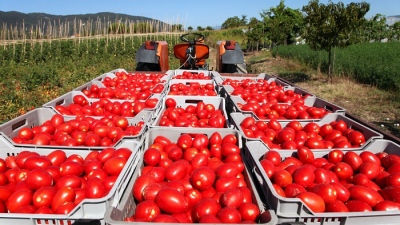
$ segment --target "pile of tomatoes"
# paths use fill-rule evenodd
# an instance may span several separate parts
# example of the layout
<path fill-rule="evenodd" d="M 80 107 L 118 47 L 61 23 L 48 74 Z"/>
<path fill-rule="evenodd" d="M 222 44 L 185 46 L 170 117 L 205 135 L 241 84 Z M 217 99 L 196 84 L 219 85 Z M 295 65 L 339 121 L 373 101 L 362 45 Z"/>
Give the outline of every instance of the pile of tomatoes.
<path fill-rule="evenodd" d="M 201 84 L 198 82 L 191 82 L 187 83 L 175 83 L 171 84 L 168 93 L 168 95 L 175 95 L 194 96 L 217 96 L 216 92 L 215 87 L 211 82 L 206 84 Z"/>
<path fill-rule="evenodd" d="M 67 121 L 61 114 L 54 114 L 50 119 L 37 126 L 32 127 L 26 126 L 19 129 L 17 135 L 11 139 L 18 144 L 48 145 L 63 146 L 87 146 L 91 147 L 96 146 L 104 146 L 108 147 L 112 146 L 124 136 L 132 136 L 139 135 L 145 123 L 143 120 L 134 125 L 130 125 L 128 120 L 126 117 L 118 116 L 110 116 L 97 119 L 92 117 L 84 116 L 77 116 L 73 119 Z"/>
<path fill-rule="evenodd" d="M 260 162 L 266 174 L 271 181 L 275 190 L 280 197 L 293 198 L 300 198 L 314 213 L 323 212 L 359 212 L 400 210 L 400 156 L 383 152 L 375 153 L 368 151 L 363 151 L 359 154 L 352 151 L 344 152 L 336 149 L 331 151 L 323 157 L 315 157 L 313 151 L 306 147 L 302 147 L 296 150 L 297 155 L 288 157 L 281 160 L 281 156 L 279 152 L 275 151 L 266 151 Z"/>
<path fill-rule="evenodd" d="M 71 154 L 67 155 L 65 151 L 59 150 L 48 151 L 49 154 L 41 155 L 36 152 L 28 151 L 21 151 L 17 156 L 9 156 L 4 159 L 0 159 L 0 213 L 51 214 L 68 214 L 85 199 L 96 199 L 106 197 L 117 180 L 120 173 L 124 168 L 133 151 L 128 148 L 107 148 L 100 151 L 92 151 L 84 157 L 77 154 Z"/>
<path fill-rule="evenodd" d="M 173 76 L 173 79 L 192 79 L 205 80 L 209 80 L 212 78 L 209 76 L 204 74 L 204 72 L 197 72 L 183 71 L 182 74 L 177 75 Z"/>
<path fill-rule="evenodd" d="M 252 112 L 261 120 L 277 118 L 278 119 L 320 119 L 324 116 L 330 112 L 324 108 L 305 105 L 305 99 L 311 95 L 300 93 L 296 93 L 295 90 L 289 89 L 285 90 L 285 88 L 276 84 L 276 82 L 269 82 L 266 80 L 258 80 L 254 82 L 250 79 L 239 81 L 230 80 L 232 81 L 225 80 L 224 84 L 230 84 L 234 89 L 230 95 L 242 98 L 245 103 L 235 102 L 238 108 L 238 110 Z"/>
<path fill-rule="evenodd" d="M 250 138 L 256 138 L 261 140 L 271 149 L 280 149 L 295 150 L 303 146 L 312 149 L 352 148 L 358 148 L 366 142 L 364 134 L 347 126 L 349 125 L 343 120 L 333 121 L 322 125 L 316 122 L 308 122 L 304 125 L 300 122 L 296 120 L 290 121 L 284 126 L 276 119 L 272 119 L 268 121 L 264 121 L 256 120 L 252 117 L 245 117 L 240 123 L 239 125 L 245 137 Z"/>
<path fill-rule="evenodd" d="M 132 189 L 132 194 L 137 203 L 134 213 L 131 217 L 126 218 L 125 221 L 146 222 L 191 223 L 254 223 L 258 220 L 260 213 L 259 207 L 252 202 L 252 190 L 245 180 L 244 174 L 245 166 L 241 157 L 236 134 L 228 134 L 223 136 L 218 132 L 214 132 L 208 137 L 204 134 L 191 135 L 183 134 L 174 142 L 162 135 L 156 136 L 153 142 L 145 151 L 143 157 L 144 164 L 141 170 L 141 175 L 136 179 Z"/>
<path fill-rule="evenodd" d="M 149 98 L 153 94 L 160 94 L 164 91 L 165 85 L 160 83 L 158 84 L 154 84 L 146 82 L 138 83 L 135 85 L 130 86 L 126 85 L 125 86 L 109 87 L 100 87 L 96 84 L 92 84 L 89 89 L 81 90 L 85 96 L 89 98 L 106 98 L 110 99 L 131 100 L 145 100 Z M 138 87 L 135 86 L 138 85 Z"/>
<path fill-rule="evenodd" d="M 159 114 L 160 118 L 158 126 L 181 127 L 204 127 L 223 128 L 227 126 L 226 122 L 226 118 L 223 110 L 217 108 L 212 104 L 207 104 L 201 101 L 195 104 L 191 104 L 185 107 L 177 107 L 176 101 L 172 98 L 168 97 L 165 101 L 166 109 Z"/>
<path fill-rule="evenodd" d="M 285 87 L 279 85 L 274 81 L 269 83 L 265 80 L 262 80 L 262 82 L 241 82 L 236 86 L 232 84 L 233 90 L 229 95 L 237 96 L 241 97 L 246 102 L 251 99 L 255 100 L 260 103 L 267 102 L 271 101 L 275 99 L 280 103 L 290 103 L 304 99 L 311 95 L 301 93 L 297 93 L 291 89 L 285 89 Z"/>
<path fill-rule="evenodd" d="M 115 72 L 115 77 L 111 77 L 107 76 L 103 78 L 101 82 L 107 87 L 111 87 L 128 86 L 133 85 L 136 86 L 141 86 L 136 84 L 138 83 L 151 82 L 152 84 L 156 84 L 165 82 L 168 80 L 163 78 L 169 75 L 167 75 L 162 73 L 149 73 L 149 74 L 134 72 L 136 73 L 131 73 L 123 71 L 118 71 L 120 72 Z"/>
<path fill-rule="evenodd" d="M 77 94 L 73 96 L 72 103 L 65 105 L 58 105 L 54 106 L 55 110 L 59 113 L 63 115 L 75 115 L 98 116 L 108 116 L 112 115 L 128 117 L 133 117 L 143 110 L 147 109 L 152 110 L 156 107 L 159 102 L 159 99 L 155 97 L 149 98 L 143 101 L 141 100 L 127 100 L 113 101 L 107 98 L 102 98 L 97 101 L 90 102 L 84 95 Z"/>
<path fill-rule="evenodd" d="M 154 73 L 156 74 L 129 73 L 122 71 L 115 73 L 115 77 L 111 77 L 107 76 L 103 78 L 101 82 L 104 87 L 98 85 L 94 83 L 89 87 L 82 91 L 84 95 L 90 98 L 106 98 L 110 99 L 133 100 L 145 100 L 149 98 L 152 94 L 160 94 L 164 91 L 165 87 L 165 83 L 167 79 L 163 80 L 166 74 Z"/>
<path fill-rule="evenodd" d="M 263 120 L 272 119 L 287 120 L 296 119 L 303 120 L 320 119 L 331 112 L 324 108 L 312 106 L 308 106 L 304 104 L 304 99 L 296 99 L 293 103 L 289 104 L 283 103 L 279 103 L 277 99 L 273 98 L 268 100 L 268 102 L 259 103 L 256 99 L 249 99 L 246 104 L 239 103 L 235 103 L 240 111 L 245 111 L 252 112 L 258 119 Z"/>

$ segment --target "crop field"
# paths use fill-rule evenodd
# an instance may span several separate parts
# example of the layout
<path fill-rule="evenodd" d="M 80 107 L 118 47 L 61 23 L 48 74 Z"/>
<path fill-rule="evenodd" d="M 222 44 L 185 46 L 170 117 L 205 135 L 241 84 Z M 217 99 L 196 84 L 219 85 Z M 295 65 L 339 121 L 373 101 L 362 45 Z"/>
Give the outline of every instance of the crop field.
<path fill-rule="evenodd" d="M 80 38 L 53 40 L 20 41 L 7 44 L 0 46 L 0 111 L 2 112 L 0 116 L 0 123 L 16 117 L 34 108 L 39 107 L 45 103 L 81 85 L 106 72 L 119 68 L 123 68 L 127 70 L 135 70 L 135 55 L 137 50 L 145 40 L 166 40 L 169 44 L 170 50 L 175 43 L 180 42 L 179 38 L 179 34 L 170 33 L 168 34 L 132 35 L 126 36 L 122 35 L 106 37 Z M 178 64 L 172 53 L 170 56 L 170 66 L 173 67 Z"/>
<path fill-rule="evenodd" d="M 335 52 L 334 71 L 336 76 L 349 77 L 361 83 L 372 85 L 381 89 L 390 90 L 394 92 L 400 93 L 400 42 L 394 42 L 382 43 L 363 43 L 349 46 L 348 48 L 342 49 L 337 49 Z M 291 58 L 299 61 L 315 69 L 319 69 L 323 72 L 328 72 L 328 53 L 325 51 L 313 51 L 306 45 L 299 45 L 295 46 L 281 46 L 274 51 L 273 54 L 285 58 Z"/>

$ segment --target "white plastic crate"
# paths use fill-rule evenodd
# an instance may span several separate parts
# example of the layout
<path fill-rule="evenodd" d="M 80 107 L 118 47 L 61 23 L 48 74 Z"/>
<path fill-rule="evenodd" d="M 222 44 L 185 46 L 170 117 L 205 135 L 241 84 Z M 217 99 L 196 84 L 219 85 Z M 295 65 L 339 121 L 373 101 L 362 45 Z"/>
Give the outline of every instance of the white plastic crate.
<path fill-rule="evenodd" d="M 361 212 L 337 213 L 313 213 L 299 198 L 285 198 L 280 196 L 275 190 L 272 185 L 272 183 L 263 169 L 259 161 L 268 150 L 268 148 L 260 141 L 251 141 L 245 143 L 244 151 L 247 152 L 246 157 L 250 171 L 252 171 L 255 182 L 261 185 L 261 189 L 263 192 L 264 200 L 269 207 L 275 211 L 278 217 L 278 224 L 282 224 L 295 221 L 303 223 L 307 225 L 321 225 L 325 224 L 336 225 L 348 225 L 371 224 L 397 224 L 400 220 L 400 211 L 383 211 Z M 383 152 L 400 155 L 400 145 L 388 140 L 380 139 L 375 139 L 364 148 L 374 153 Z M 283 159 L 292 156 L 293 151 L 281 151 L 280 154 Z M 315 157 L 323 157 L 327 155 L 328 151 L 314 151 Z M 358 151 L 357 154 L 359 154 L 363 151 Z"/>
<path fill-rule="evenodd" d="M 22 144 L 16 143 L 11 139 L 18 135 L 18 133 L 22 128 L 27 127 L 31 128 L 37 126 L 41 125 L 48 120 L 57 113 L 53 109 L 49 108 L 37 108 L 25 114 L 20 116 L 0 125 L 0 132 L 7 141 L 12 145 L 16 147 L 43 147 L 58 148 L 81 149 L 89 149 L 94 150 L 103 149 L 104 147 L 97 146 L 93 147 L 85 146 L 79 146 L 75 147 L 67 146 L 52 145 L 44 146 L 40 146 L 29 144 Z M 146 111 L 141 111 L 136 118 L 128 118 L 129 125 L 135 125 L 141 121 L 145 122 L 145 123 L 138 135 L 130 136 L 126 136 L 139 141 L 144 135 L 148 127 L 147 126 L 151 117 L 150 113 Z M 67 121 L 74 119 L 76 117 L 70 116 L 64 116 L 64 120 Z M 102 117 L 92 117 L 98 119 Z"/>
<path fill-rule="evenodd" d="M 104 81 L 105 78 L 108 77 L 112 79 L 116 78 L 116 75 L 114 75 L 118 72 L 123 72 L 127 74 L 133 74 L 138 73 L 143 74 L 143 73 L 147 76 L 150 76 L 148 75 L 156 73 L 159 74 L 163 73 L 158 71 L 154 72 L 150 72 L 150 71 L 146 73 L 145 72 L 129 72 L 123 69 L 118 69 L 111 71 L 100 76 L 92 80 L 100 81 L 100 82 Z M 174 75 L 174 71 L 173 70 L 169 70 L 163 74 L 166 74 L 161 78 L 161 82 L 165 83 L 166 82 Z"/>
<path fill-rule="evenodd" d="M 143 163 L 142 158 L 137 167 L 127 188 L 118 205 L 108 208 L 105 214 L 105 222 L 109 225 L 127 225 L 131 223 L 122 221 L 128 217 L 133 215 L 136 205 L 131 190 L 135 181 L 140 174 Z M 144 150 L 148 148 L 153 142 L 156 137 L 160 135 L 164 136 L 174 142 L 183 134 L 205 134 L 208 136 L 215 132 L 215 129 L 200 129 L 194 128 L 190 129 L 177 129 L 155 128 L 151 128 L 147 134 L 146 134 Z M 264 209 L 266 208 L 259 195 L 259 190 L 256 190 L 256 186 L 251 178 L 249 170 L 245 167 L 244 175 L 247 183 L 252 190 L 253 198 L 253 202 L 259 207 L 261 214 L 259 224 L 275 225 L 277 221 L 277 218 L 273 210 Z M 221 135 L 223 137 L 229 134 L 235 134 L 239 142 L 240 140 L 240 135 L 237 131 L 229 129 L 222 129 L 218 131 Z M 145 223 L 141 222 L 140 224 L 149 225 L 154 223 Z M 237 145 L 241 148 L 243 147 L 241 142 Z M 170 222 L 169 225 L 173 225 Z"/>
<path fill-rule="evenodd" d="M 372 140 L 377 139 L 382 139 L 383 135 L 379 132 L 369 128 L 349 118 L 344 115 L 331 113 L 327 115 L 323 118 L 315 123 L 321 126 L 325 124 L 329 124 L 330 122 L 342 120 L 345 121 L 349 128 L 351 128 L 360 132 L 364 135 L 365 139 L 365 143 L 361 146 L 357 148 L 337 148 L 343 150 L 359 151 L 364 149 Z M 247 117 L 251 117 L 249 115 L 245 115 L 241 113 L 231 113 L 230 115 L 233 121 L 232 126 L 240 131 L 243 136 L 246 140 L 253 141 L 258 141 L 261 139 L 253 138 L 249 138 L 244 136 L 244 132 L 240 125 L 243 120 Z M 289 122 L 285 121 L 280 123 L 283 129 Z M 313 149 L 313 151 L 319 151 L 328 150 L 330 149 Z M 303 127 L 309 122 L 300 122 Z M 288 151 L 288 149 L 281 149 L 283 150 L 278 150 L 279 152 L 284 151 Z"/>
<path fill-rule="evenodd" d="M 138 165 L 138 167 L 135 171 L 127 188 L 127 190 L 122 197 L 117 207 L 108 207 L 104 218 L 106 225 L 127 225 L 133 222 L 126 222 L 123 220 L 131 216 L 132 216 L 135 211 L 136 205 L 131 189 L 132 189 L 134 182 L 140 175 L 140 170 L 143 166 L 143 159 L 141 159 Z M 273 210 L 266 210 L 262 202 L 254 184 L 251 179 L 250 174 L 247 168 L 245 168 L 244 175 L 245 179 L 252 191 L 253 197 L 253 203 L 257 204 L 260 210 L 260 220 L 256 223 L 267 225 L 273 225 L 277 224 L 277 218 Z M 153 223 L 147 222 L 140 222 L 140 224 L 145 225 L 155 224 Z M 163 224 L 172 225 L 175 223 L 164 223 Z M 186 225 L 190 225 L 187 222 Z M 221 224 L 215 224 L 218 225 L 223 225 Z"/>
<path fill-rule="evenodd" d="M 308 97 L 304 99 L 304 105 L 309 107 L 313 107 L 322 108 L 328 111 L 329 113 L 333 113 L 340 114 L 344 115 L 346 111 L 345 109 L 341 107 L 329 102 L 315 96 L 308 96 Z M 230 112 L 237 112 L 252 116 L 253 117 L 258 120 L 261 120 L 256 114 L 251 111 L 245 111 L 240 109 L 239 104 L 243 104 L 242 105 L 246 104 L 246 100 L 245 102 L 240 96 L 230 96 L 229 100 L 231 102 L 229 106 L 230 107 L 232 111 Z M 318 121 L 322 119 L 317 119 L 312 118 L 308 119 L 277 119 L 282 122 L 286 121 L 297 120 L 297 121 L 306 122 Z M 291 103 L 279 103 L 281 104 L 285 104 L 287 105 Z M 267 122 L 267 119 L 263 119 L 266 120 Z"/>
<path fill-rule="evenodd" d="M 186 108 L 187 106 L 191 105 L 196 106 L 199 102 L 203 102 L 206 104 L 211 104 L 217 109 L 221 110 L 223 115 L 225 116 L 225 127 L 228 128 L 230 127 L 228 116 L 225 109 L 225 99 L 224 99 L 220 97 L 198 96 L 165 96 L 163 100 L 162 107 L 162 108 L 153 123 L 151 123 L 151 127 L 157 127 L 159 126 L 162 114 L 165 112 L 166 108 L 165 102 L 167 98 L 173 98 L 176 102 L 177 103 L 176 107 Z"/>
<path fill-rule="evenodd" d="M 135 139 L 124 138 L 118 142 L 115 148 L 129 148 L 132 152 L 132 153 L 126 164 L 118 177 L 113 187 L 105 197 L 97 199 L 85 199 L 78 205 L 67 215 L 59 214 L 33 214 L 11 213 L 0 213 L 0 224 L 5 225 L 11 224 L 26 225 L 65 225 L 72 224 L 76 221 L 82 219 L 91 219 L 100 220 L 103 225 L 104 223 L 104 217 L 107 207 L 116 206 L 119 202 L 129 182 L 129 179 L 132 175 L 134 170 L 139 162 L 141 149 L 144 147 L 141 142 L 137 142 Z M 0 133 L 0 157 L 5 158 L 11 155 L 16 155 L 23 151 L 33 151 L 38 153 L 41 155 L 46 155 L 59 148 L 41 148 L 13 147 Z M 73 154 L 78 154 L 84 158 L 91 152 L 83 148 L 81 149 L 63 149 L 68 157 Z"/>
<path fill-rule="evenodd" d="M 171 86 L 171 85 L 176 84 L 182 84 L 186 86 L 188 86 L 192 83 L 197 83 L 201 85 L 211 84 L 214 86 L 215 94 L 217 97 L 218 95 L 218 87 L 215 82 L 214 80 L 203 80 L 179 79 L 170 79 L 168 83 L 168 90 L 166 91 L 166 95 L 171 95 L 169 94 Z"/>
<path fill-rule="evenodd" d="M 94 80 L 96 81 L 91 81 L 72 90 L 72 91 L 76 91 L 83 92 L 90 89 L 93 85 L 97 85 L 100 88 L 107 88 L 102 82 L 98 81 Z M 164 96 L 165 95 L 168 88 L 168 83 L 166 82 L 162 83 L 155 84 L 153 88 L 156 86 L 162 85 L 163 87 L 163 89 L 161 93 L 155 93 L 153 94 L 158 94 L 162 96 Z M 123 99 L 113 99 L 116 100 L 125 100 Z M 91 99 L 100 99 L 98 98 L 90 98 Z M 150 91 L 153 91 L 153 89 L 150 89 Z M 111 89 L 116 89 L 112 87 Z M 140 91 L 139 89 L 136 90 Z M 88 97 L 89 98 L 87 95 L 86 97 Z M 110 89 L 109 87 L 108 89 Z"/>
<path fill-rule="evenodd" d="M 99 99 L 89 98 L 85 96 L 82 92 L 78 91 L 71 91 L 51 101 L 44 104 L 43 107 L 47 108 L 51 108 L 58 113 L 61 114 L 61 112 L 57 111 L 56 106 L 67 106 L 73 103 L 73 99 L 75 95 L 80 95 L 84 96 L 90 105 L 94 103 L 95 102 L 99 101 Z M 162 100 L 163 96 L 160 94 L 154 94 L 149 97 L 152 98 L 158 99 L 158 102 L 154 108 L 146 108 L 141 111 L 150 111 L 152 114 L 152 118 L 154 118 L 160 111 L 162 107 Z M 132 101 L 130 100 L 122 100 L 110 99 L 111 102 L 118 102 L 122 103 L 128 101 Z M 130 118 L 139 118 L 142 116 L 139 112 L 135 117 L 127 117 Z"/>
<path fill-rule="evenodd" d="M 116 69 L 115 69 L 111 71 L 105 73 L 93 79 L 94 82 L 94 80 L 98 81 L 102 81 L 103 78 L 107 76 L 112 76 L 117 72 L 128 72 L 124 69 L 120 68 Z"/>
<path fill-rule="evenodd" d="M 207 77 L 211 79 L 213 78 L 213 73 L 211 71 L 207 70 L 195 70 L 181 69 L 177 69 L 173 71 L 175 72 L 174 73 L 172 77 L 170 78 L 172 79 L 176 79 L 175 77 L 178 75 L 182 75 L 184 71 L 185 72 L 189 72 L 194 74 L 203 73 L 204 73 L 205 77 Z"/>

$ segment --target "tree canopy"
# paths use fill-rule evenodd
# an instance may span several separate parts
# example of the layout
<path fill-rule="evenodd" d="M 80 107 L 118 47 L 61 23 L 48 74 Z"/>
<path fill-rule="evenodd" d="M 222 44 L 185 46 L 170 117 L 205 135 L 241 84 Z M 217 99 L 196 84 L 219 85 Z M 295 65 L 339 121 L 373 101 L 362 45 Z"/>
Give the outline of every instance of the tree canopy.
<path fill-rule="evenodd" d="M 364 17 L 369 10 L 370 6 L 367 2 L 356 3 L 352 2 L 346 6 L 341 2 L 335 3 L 329 1 L 327 5 L 319 3 L 319 0 L 311 0 L 308 5 L 303 7 L 302 11 L 306 14 L 304 18 L 306 24 L 304 36 L 307 44 L 314 50 L 325 50 L 328 52 L 329 76 L 331 78 L 332 53 L 332 49 L 336 47 L 344 48 L 351 44 L 355 43 L 360 40 L 357 36 L 360 32 L 360 30 L 366 20 Z"/>
<path fill-rule="evenodd" d="M 236 28 L 243 26 L 246 26 L 247 22 L 247 17 L 246 15 L 242 15 L 242 18 L 240 18 L 237 16 L 231 17 L 226 20 L 225 21 L 221 26 L 221 29 L 225 29 Z"/>
<path fill-rule="evenodd" d="M 290 44 L 294 42 L 296 38 L 301 34 L 304 27 L 304 21 L 303 16 L 300 10 L 295 10 L 285 6 L 284 1 L 285 0 L 281 0 L 279 5 L 275 7 L 272 7 L 268 10 L 264 10 L 261 14 L 266 30 L 266 34 L 269 38 L 274 44 Z"/>

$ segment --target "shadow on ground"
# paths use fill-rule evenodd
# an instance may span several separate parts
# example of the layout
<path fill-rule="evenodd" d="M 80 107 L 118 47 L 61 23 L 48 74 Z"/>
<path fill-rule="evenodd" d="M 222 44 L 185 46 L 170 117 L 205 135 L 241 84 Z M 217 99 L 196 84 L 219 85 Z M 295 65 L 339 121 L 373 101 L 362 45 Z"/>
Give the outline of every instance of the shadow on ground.
<path fill-rule="evenodd" d="M 280 77 L 292 83 L 295 83 L 308 81 L 310 80 L 310 76 L 304 73 L 298 72 L 285 72 L 283 73 L 279 73 L 279 77 Z"/>

